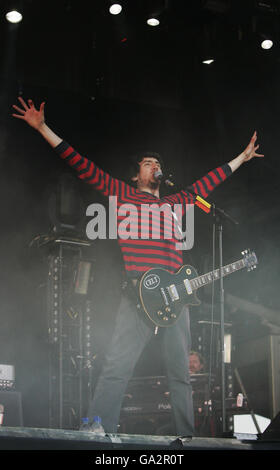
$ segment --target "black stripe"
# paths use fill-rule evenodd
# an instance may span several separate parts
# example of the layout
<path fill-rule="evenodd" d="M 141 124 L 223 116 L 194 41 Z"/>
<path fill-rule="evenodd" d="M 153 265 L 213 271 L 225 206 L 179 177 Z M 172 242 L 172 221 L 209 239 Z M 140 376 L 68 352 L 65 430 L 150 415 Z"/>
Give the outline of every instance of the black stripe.
<path fill-rule="evenodd" d="M 194 197 L 196 197 L 192 194 L 186 189 L 187 190 L 183 190 L 182 189 L 181 194 L 183 194 L 183 196 L 187 198 L 188 202 L 188 203 L 193 204 L 194 202 Z M 192 187 L 191 187 L 194 192 L 195 190 L 195 188 L 193 184 Z"/>
<path fill-rule="evenodd" d="M 207 176 L 207 177 L 209 180 L 212 187 L 215 188 L 216 186 L 216 184 L 210 175 L 209 173 Z"/>
<path fill-rule="evenodd" d="M 144 266 L 151 267 L 151 265 L 159 266 L 160 267 L 164 266 L 168 268 L 175 269 L 179 269 L 164 262 L 164 260 L 161 261 L 163 262 L 159 264 L 156 259 L 153 263 L 153 261 L 152 258 L 150 262 L 141 262 L 137 263 L 136 261 L 128 261 L 124 260 L 124 263 L 128 266 L 134 265 L 137 266 Z M 180 265 L 182 264 L 178 262 L 178 267 L 182 266 Z"/>
<path fill-rule="evenodd" d="M 70 160 L 77 155 L 77 153 L 74 149 L 68 156 L 63 159 L 68 162 Z"/>
<path fill-rule="evenodd" d="M 63 140 L 63 141 L 54 148 L 54 150 L 60 154 L 64 153 L 70 146 L 67 142 Z"/>
<path fill-rule="evenodd" d="M 90 168 L 91 162 L 92 161 L 88 160 L 87 163 L 86 167 L 78 172 L 79 174 L 80 175 L 81 175 L 88 172 Z M 87 159 L 83 159 L 84 161 Z M 91 175 L 90 178 L 92 177 Z"/>
<path fill-rule="evenodd" d="M 176 250 L 175 246 L 173 249 L 171 246 L 167 247 L 160 247 L 152 245 L 153 246 L 148 246 L 143 245 L 143 250 L 146 249 L 151 249 L 161 251 L 168 250 L 169 253 L 174 254 L 178 256 L 180 256 L 180 254 L 178 254 L 182 251 Z M 135 248 L 139 249 L 141 248 L 140 245 L 135 244 L 133 239 L 130 244 L 128 241 L 129 240 L 120 240 L 124 242 L 119 244 L 122 250 L 126 252 L 126 253 L 134 253 L 133 251 L 129 252 L 127 252 L 125 250 L 126 248 L 130 248 L 134 249 Z"/>
<path fill-rule="evenodd" d="M 205 175 L 204 177 L 199 180 L 198 180 L 202 185 L 207 195 L 209 192 L 209 190 L 205 181 Z M 202 197 L 203 197 L 203 196 L 201 193 Z"/>
<path fill-rule="evenodd" d="M 81 155 L 77 154 L 80 158 L 76 163 L 72 164 L 71 165 L 72 168 L 75 169 L 79 166 L 80 166 L 84 159 Z"/>
<path fill-rule="evenodd" d="M 221 167 L 224 172 L 226 176 L 231 176 L 232 174 L 232 170 L 228 163 L 224 164 L 223 163 L 222 167 Z"/>

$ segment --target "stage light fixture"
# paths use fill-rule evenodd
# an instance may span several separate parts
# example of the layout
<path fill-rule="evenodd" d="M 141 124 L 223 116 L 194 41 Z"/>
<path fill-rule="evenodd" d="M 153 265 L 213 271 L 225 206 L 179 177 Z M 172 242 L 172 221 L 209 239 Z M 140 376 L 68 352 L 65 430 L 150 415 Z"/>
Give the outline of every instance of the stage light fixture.
<path fill-rule="evenodd" d="M 117 3 L 115 3 L 110 6 L 109 11 L 112 15 L 117 15 L 121 13 L 122 9 L 122 8 L 121 4 Z"/>
<path fill-rule="evenodd" d="M 18 23 L 22 21 L 23 17 L 21 13 L 19 11 L 15 10 L 12 10 L 6 13 L 6 18 L 8 22 L 13 23 Z"/>
<path fill-rule="evenodd" d="M 213 58 L 209 59 L 211 58 L 204 60 L 203 59 L 202 63 L 208 65 L 212 64 L 214 61 L 214 59 Z"/>
<path fill-rule="evenodd" d="M 271 49 L 273 46 L 273 41 L 270 39 L 264 39 L 261 43 L 261 45 L 262 49 L 267 50 Z"/>
<path fill-rule="evenodd" d="M 147 24 L 150 26 L 153 26 L 154 27 L 159 25 L 160 23 L 160 21 L 156 18 L 150 18 L 147 20 Z"/>

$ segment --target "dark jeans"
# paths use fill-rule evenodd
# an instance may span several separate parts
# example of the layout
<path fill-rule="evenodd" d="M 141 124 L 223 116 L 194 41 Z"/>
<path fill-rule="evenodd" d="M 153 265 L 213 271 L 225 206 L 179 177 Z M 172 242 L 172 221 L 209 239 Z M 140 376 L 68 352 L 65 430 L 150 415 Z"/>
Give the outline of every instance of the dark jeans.
<path fill-rule="evenodd" d="M 110 346 L 105 359 L 104 365 L 95 389 L 94 395 L 89 407 L 88 415 L 91 419 L 95 415 L 100 415 L 105 432 L 116 433 L 124 394 L 129 380 L 133 373 L 134 368 L 143 350 L 154 334 L 154 327 L 149 325 L 146 321 L 145 314 L 137 309 L 133 301 L 128 297 L 123 294 L 117 315 L 115 328 Z M 188 359 L 190 347 L 190 332 L 188 307 L 184 307 L 180 317 L 174 325 L 170 327 L 159 328 L 158 333 L 161 337 L 162 349 L 165 362 L 176 435 L 181 436 L 193 436 L 194 424 L 192 394 L 189 373 L 189 363 Z"/>

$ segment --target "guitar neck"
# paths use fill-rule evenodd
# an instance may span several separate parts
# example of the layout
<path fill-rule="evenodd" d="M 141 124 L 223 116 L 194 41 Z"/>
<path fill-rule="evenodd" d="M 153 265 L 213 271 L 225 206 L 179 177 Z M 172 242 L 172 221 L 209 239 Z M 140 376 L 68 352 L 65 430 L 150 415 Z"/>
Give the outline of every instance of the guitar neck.
<path fill-rule="evenodd" d="M 243 269 L 246 265 L 244 259 L 241 259 L 237 261 L 228 265 L 222 267 L 222 269 L 219 268 L 215 270 L 205 274 L 197 277 L 189 281 L 193 290 L 197 289 L 211 283 L 221 278 L 221 270 L 222 272 L 222 277 L 224 277 L 236 271 Z"/>

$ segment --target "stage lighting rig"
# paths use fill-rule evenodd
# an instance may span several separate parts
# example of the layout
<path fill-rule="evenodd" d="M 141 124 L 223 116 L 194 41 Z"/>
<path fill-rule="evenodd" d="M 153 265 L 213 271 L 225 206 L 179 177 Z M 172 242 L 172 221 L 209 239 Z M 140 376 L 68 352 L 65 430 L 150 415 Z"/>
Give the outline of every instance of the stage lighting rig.
<path fill-rule="evenodd" d="M 148 18 L 147 20 L 147 24 L 150 26 L 154 27 L 159 25 L 160 23 L 159 19 L 151 17 L 152 18 Z"/>
<path fill-rule="evenodd" d="M 146 2 L 144 2 L 144 14 L 146 18 L 146 22 L 148 26 L 155 27 L 163 24 L 165 21 L 167 17 L 168 11 L 168 7 L 169 5 L 168 0 L 150 0 Z"/>
<path fill-rule="evenodd" d="M 211 65 L 214 61 L 214 59 L 212 58 L 208 58 L 210 59 L 206 59 L 201 62 L 206 65 Z"/>
<path fill-rule="evenodd" d="M 23 18 L 22 14 L 17 10 L 9 10 L 6 14 L 5 16 L 8 22 L 15 24 L 21 22 Z"/>
<path fill-rule="evenodd" d="M 271 49 L 273 46 L 273 41 L 271 39 L 267 38 L 262 40 L 261 45 L 262 49 L 267 50 Z"/>
<path fill-rule="evenodd" d="M 119 3 L 115 3 L 111 2 L 109 9 L 109 12 L 113 15 L 117 15 L 121 13 L 122 9 L 122 5 Z"/>

